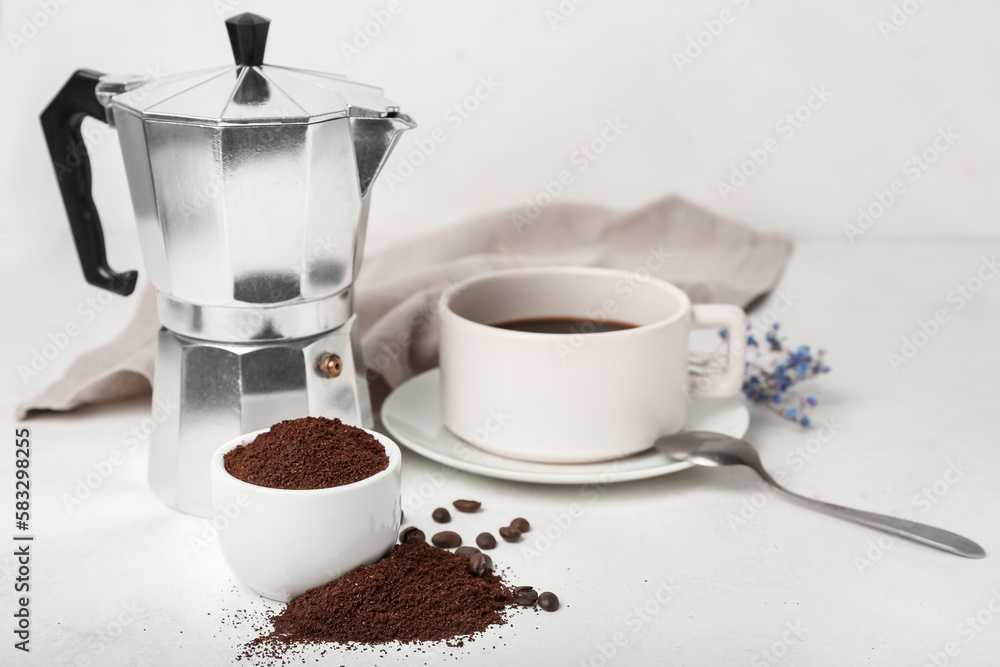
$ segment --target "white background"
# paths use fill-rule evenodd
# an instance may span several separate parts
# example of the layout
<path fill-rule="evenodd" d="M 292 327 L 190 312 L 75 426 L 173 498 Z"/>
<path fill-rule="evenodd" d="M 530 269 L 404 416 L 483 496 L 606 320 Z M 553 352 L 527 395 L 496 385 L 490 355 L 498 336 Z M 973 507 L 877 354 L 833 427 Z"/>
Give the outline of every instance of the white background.
<path fill-rule="evenodd" d="M 997 467 L 999 282 L 988 282 L 960 311 L 946 296 L 972 279 L 1000 248 L 995 229 L 1000 77 L 997 72 L 1000 5 L 986 0 L 930 0 L 886 40 L 877 25 L 894 11 L 889 0 L 728 2 L 585 2 L 553 30 L 546 15 L 558 2 L 411 2 L 349 63 L 341 49 L 385 2 L 246 2 L 234 8 L 272 17 L 268 62 L 338 72 L 379 85 L 421 123 L 389 161 L 387 176 L 437 127 L 448 139 L 397 187 L 378 183 L 369 226 L 371 245 L 383 245 L 494 210 L 520 206 L 563 168 L 575 171 L 564 199 L 627 208 L 675 193 L 758 227 L 791 235 L 799 244 L 781 284 L 798 298 L 781 319 L 793 342 L 826 346 L 834 372 L 816 384 L 818 418 L 833 419 L 844 428 L 801 466 L 792 463 L 817 431 L 803 431 L 755 409 L 748 437 L 794 489 L 818 498 L 887 513 L 902 513 L 970 536 L 991 554 L 973 562 L 899 540 L 878 547 L 879 534 L 771 499 L 734 529 L 730 519 L 761 496 L 749 471 L 688 471 L 657 480 L 612 486 L 536 560 L 507 544 L 496 556 L 518 579 L 557 591 L 569 606 L 555 615 L 530 616 L 478 643 L 459 655 L 469 664 L 603 664 L 601 650 L 621 630 L 629 640 L 606 665 L 922 665 L 954 641 L 959 652 L 947 665 L 992 665 L 998 652 Z M 30 420 L 36 455 L 35 664 L 228 665 L 251 629 L 219 624 L 218 613 L 265 606 L 233 581 L 216 547 L 197 553 L 188 546 L 206 524 L 163 508 L 146 489 L 144 443 L 76 510 L 61 501 L 148 416 L 148 396 L 130 402 Z M 70 0 L 15 53 L 9 41 L 40 8 L 39 1 L 0 3 L 0 58 L 6 89 L 0 104 L 0 219 L 2 410 L 7 424 L 14 404 L 57 378 L 75 356 L 115 336 L 129 318 L 136 299 L 111 298 L 91 321 L 78 315 L 99 293 L 82 279 L 36 116 L 74 69 L 86 67 L 108 72 L 182 71 L 231 61 L 217 2 Z M 530 546 L 581 496 L 579 487 L 519 486 L 455 472 L 407 514 L 427 525 L 430 508 L 470 495 L 485 500 L 491 522 L 524 514 L 538 527 Z M 142 269 L 115 135 L 101 134 L 93 150 L 96 194 L 108 231 L 112 267 Z M 716 184 L 776 131 L 775 124 L 806 101 L 814 85 L 833 94 L 736 194 L 723 201 Z M 896 178 L 908 188 L 866 234 L 850 245 L 842 228 Z M 911 362 L 893 371 L 886 359 L 943 307 L 951 319 Z M 959 139 L 917 182 L 903 175 L 903 164 L 949 126 Z M 576 171 L 571 158 L 612 117 L 629 127 L 585 172 Z M 672 56 L 726 8 L 736 19 L 681 72 Z M 81 331 L 36 377 L 22 380 L 15 371 L 70 322 Z M 444 114 L 474 92 L 482 76 L 501 84 L 458 128 Z M 403 493 L 418 489 L 440 471 L 434 463 L 407 453 Z M 649 603 L 664 580 L 679 587 L 676 595 L 633 633 L 634 608 Z M 381 661 L 390 664 L 456 664 L 436 648 Z M 10 608 L 11 558 L 0 557 L 0 619 Z M 371 664 L 374 655 L 333 652 L 330 664 Z M 0 498 L 8 499 L 10 455 L 0 454 Z M 788 623 L 806 628 L 804 638 L 782 645 Z M 4 639 L 0 665 L 22 663 Z M 1 501 L 0 535 L 7 535 L 7 501 Z M 989 619 L 970 635 L 966 618 Z M 936 489 L 933 502 L 917 502 L 924 489 Z M 129 624 L 107 640 L 119 617 Z"/>
<path fill-rule="evenodd" d="M 961 137 L 916 183 L 904 177 L 908 190 L 870 230 L 878 236 L 995 234 L 999 96 L 997 27 L 1000 5 L 989 0 L 909 2 L 919 9 L 896 31 L 885 33 L 878 22 L 892 19 L 893 1 L 794 2 L 790 0 L 678 2 L 586 0 L 567 16 L 558 15 L 559 2 L 401 1 L 390 20 L 360 52 L 345 57 L 344 49 L 389 2 L 266 2 L 250 0 L 143 2 L 68 0 L 38 33 L 14 49 L 9 33 L 23 34 L 41 2 L 3 1 L 1 62 L 7 90 L 0 114 L 5 129 L 0 171 L 6 214 L 0 229 L 11 238 L 34 238 L 42 229 L 62 236 L 61 258 L 72 260 L 65 223 L 36 117 L 73 69 L 84 67 L 112 73 L 154 71 L 171 73 L 232 62 L 221 16 L 251 10 L 272 18 L 266 61 L 277 64 L 338 72 L 380 86 L 421 124 L 405 136 L 383 175 L 397 170 L 419 141 L 442 127 L 448 139 L 395 189 L 383 178 L 374 197 L 369 240 L 378 245 L 498 209 L 521 206 L 562 169 L 572 168 L 576 179 L 563 198 L 631 208 L 667 194 L 678 194 L 761 228 L 795 235 L 844 236 L 843 226 L 902 174 L 902 163 L 931 144 L 939 128 L 950 127 Z M 131 213 L 116 140 L 112 135 L 93 149 L 97 197 L 107 227 L 130 229 Z M 781 137 L 780 148 L 744 186 L 723 202 L 716 185 L 770 136 Z M 618 118 L 629 127 L 584 173 L 570 164 L 574 152 L 597 135 L 608 118 Z M 775 124 L 806 101 L 813 86 L 824 86 L 833 95 L 791 138 L 776 132 Z M 733 18 L 697 57 L 680 69 L 674 59 L 725 10 Z M 482 76 L 500 84 L 457 128 L 444 115 L 474 92 Z"/>

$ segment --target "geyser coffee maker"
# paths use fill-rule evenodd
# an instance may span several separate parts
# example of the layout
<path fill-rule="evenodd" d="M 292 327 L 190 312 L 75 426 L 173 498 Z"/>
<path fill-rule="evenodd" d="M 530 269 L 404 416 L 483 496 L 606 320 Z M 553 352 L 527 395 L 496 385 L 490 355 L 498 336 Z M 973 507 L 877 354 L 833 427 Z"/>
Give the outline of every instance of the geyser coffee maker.
<path fill-rule="evenodd" d="M 106 76 L 89 70 L 77 71 L 40 116 L 85 277 L 92 284 L 124 296 L 134 291 L 137 271 L 115 272 L 107 263 L 101 224 L 92 198 L 89 159 L 81 137 L 81 121 L 87 116 L 111 124 L 118 132 L 146 270 L 157 291 L 160 328 L 153 393 L 154 402 L 171 407 L 171 413 L 150 438 L 149 485 L 166 504 L 186 513 L 211 516 L 209 456 L 226 441 L 285 419 L 317 414 L 369 427 L 371 411 L 352 303 L 352 286 L 361 262 L 371 187 L 401 132 L 416 125 L 376 88 L 330 74 L 262 64 L 269 20 L 243 13 L 226 21 L 236 64 L 162 78 Z"/>

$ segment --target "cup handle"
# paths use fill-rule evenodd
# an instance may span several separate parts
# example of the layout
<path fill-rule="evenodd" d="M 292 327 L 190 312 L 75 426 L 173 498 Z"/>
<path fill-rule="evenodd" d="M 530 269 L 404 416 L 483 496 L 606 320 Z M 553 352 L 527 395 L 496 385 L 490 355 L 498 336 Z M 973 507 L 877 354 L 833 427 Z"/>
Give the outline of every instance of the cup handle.
<path fill-rule="evenodd" d="M 745 371 L 745 356 L 746 348 L 743 335 L 746 329 L 746 315 L 742 308 L 734 305 L 718 304 L 700 304 L 692 306 L 692 327 L 700 329 L 722 327 L 727 331 L 727 363 L 725 368 L 718 371 L 710 370 L 710 375 L 691 377 L 691 397 L 728 397 L 741 392 Z"/>

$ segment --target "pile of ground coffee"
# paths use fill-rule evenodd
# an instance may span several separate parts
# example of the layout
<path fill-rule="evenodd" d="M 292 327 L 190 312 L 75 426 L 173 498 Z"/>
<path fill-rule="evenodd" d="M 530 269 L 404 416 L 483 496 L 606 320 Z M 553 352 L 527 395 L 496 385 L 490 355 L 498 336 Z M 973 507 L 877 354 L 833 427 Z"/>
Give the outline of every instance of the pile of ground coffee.
<path fill-rule="evenodd" d="M 396 546 L 389 556 L 376 563 L 359 567 L 340 578 L 313 589 L 292 600 L 282 612 L 272 618 L 273 632 L 252 642 L 247 648 L 247 656 L 280 656 L 284 648 L 295 644 L 324 642 L 374 644 L 441 641 L 450 646 L 463 646 L 465 640 L 485 631 L 489 626 L 506 624 L 506 609 L 515 604 L 514 593 L 497 574 L 489 571 L 477 576 L 469 572 L 469 558 L 440 549 L 420 540 Z"/>
<path fill-rule="evenodd" d="M 424 652 L 421 642 L 438 642 L 449 647 L 459 647 L 494 626 L 508 626 L 510 610 L 532 608 L 552 612 L 560 608 L 559 598 L 549 591 L 538 592 L 531 586 L 511 586 L 495 568 L 491 557 L 473 546 L 461 546 L 462 536 L 450 530 L 435 534 L 429 544 L 424 532 L 414 525 L 400 531 L 399 541 L 390 554 L 377 563 L 360 566 L 336 580 L 310 590 L 290 601 L 284 610 L 270 618 L 272 631 L 245 644 L 237 660 L 257 663 L 263 659 L 270 664 L 291 665 L 308 645 L 318 646 L 318 661 L 328 654 L 324 644 L 335 644 L 346 650 L 373 650 L 388 656 L 391 643 L 416 645 L 413 649 Z M 490 533 L 480 533 L 476 543 L 487 549 L 497 548 L 497 541 Z M 517 518 L 508 527 L 520 533 L 531 530 L 527 519 Z M 467 504 L 466 512 L 479 511 L 479 501 L 460 501 Z M 457 546 L 454 553 L 445 549 Z"/>
<path fill-rule="evenodd" d="M 304 490 L 342 486 L 368 478 L 388 467 L 389 459 L 382 444 L 366 431 L 343 423 L 338 419 L 329 419 L 322 417 L 305 417 L 279 422 L 247 444 L 236 447 L 224 456 L 224 466 L 231 475 L 247 483 L 270 488 Z"/>

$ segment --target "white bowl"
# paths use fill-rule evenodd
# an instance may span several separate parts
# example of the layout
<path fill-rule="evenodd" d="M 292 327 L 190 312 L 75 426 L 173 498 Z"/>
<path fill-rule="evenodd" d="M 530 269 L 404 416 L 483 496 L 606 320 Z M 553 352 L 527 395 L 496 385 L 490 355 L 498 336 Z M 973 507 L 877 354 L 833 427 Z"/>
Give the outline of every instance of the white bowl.
<path fill-rule="evenodd" d="M 266 429 L 244 435 L 222 446 L 211 458 L 213 513 L 223 555 L 231 570 L 241 581 L 266 598 L 286 602 L 310 589 L 337 578 L 358 566 L 379 560 L 394 547 L 400 524 L 401 455 L 398 446 L 384 435 L 365 429 L 383 445 L 389 460 L 387 468 L 368 478 L 343 486 L 311 490 L 291 490 L 262 487 L 241 481 L 226 472 L 223 456 L 237 446 L 248 444 Z"/>

